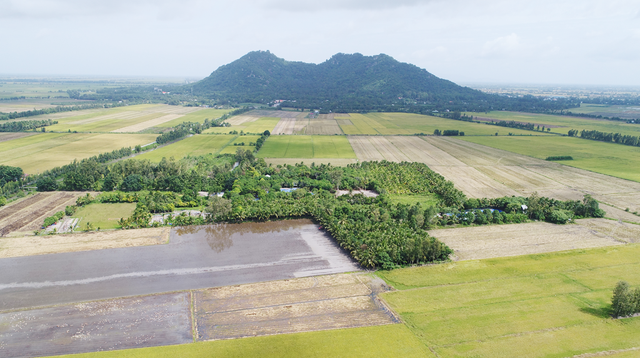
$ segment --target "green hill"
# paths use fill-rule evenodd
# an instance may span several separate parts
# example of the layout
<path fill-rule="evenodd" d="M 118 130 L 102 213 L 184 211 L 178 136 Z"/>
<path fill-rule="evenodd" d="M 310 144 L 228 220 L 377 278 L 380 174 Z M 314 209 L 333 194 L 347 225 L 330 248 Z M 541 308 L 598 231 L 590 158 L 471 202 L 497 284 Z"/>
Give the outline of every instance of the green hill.
<path fill-rule="evenodd" d="M 265 103 L 277 100 L 289 100 L 282 105 L 301 108 L 321 108 L 327 110 L 396 110 L 400 108 L 412 108 L 412 112 L 421 112 L 414 107 L 422 108 L 423 113 L 433 110 L 464 110 L 477 111 L 507 108 L 516 110 L 538 106 L 556 106 L 560 103 L 545 103 L 533 97 L 516 99 L 486 94 L 438 77 L 414 65 L 400 62 L 387 55 L 365 56 L 358 54 L 337 54 L 320 64 L 287 61 L 267 51 L 254 51 L 233 62 L 220 67 L 206 78 L 185 88 L 194 94 L 223 101 Z"/>

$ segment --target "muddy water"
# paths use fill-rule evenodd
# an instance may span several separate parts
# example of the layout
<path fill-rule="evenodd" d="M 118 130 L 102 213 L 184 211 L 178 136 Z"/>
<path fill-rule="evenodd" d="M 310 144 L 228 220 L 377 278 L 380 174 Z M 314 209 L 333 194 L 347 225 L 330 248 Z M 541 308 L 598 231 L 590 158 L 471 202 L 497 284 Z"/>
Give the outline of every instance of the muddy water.
<path fill-rule="evenodd" d="M 177 228 L 172 229 L 169 244 L 141 247 L 123 248 L 0 259 L 0 310 L 172 291 L 247 283 L 342 272 L 354 271 L 359 268 L 335 243 L 332 238 L 322 231 L 311 220 L 289 220 L 275 222 L 213 225 Z"/>

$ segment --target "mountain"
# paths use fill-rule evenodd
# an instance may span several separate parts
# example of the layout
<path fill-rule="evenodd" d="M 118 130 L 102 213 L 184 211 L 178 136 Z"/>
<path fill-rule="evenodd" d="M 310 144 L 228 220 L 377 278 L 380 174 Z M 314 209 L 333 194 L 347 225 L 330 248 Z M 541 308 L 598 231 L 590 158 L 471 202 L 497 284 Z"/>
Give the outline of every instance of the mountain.
<path fill-rule="evenodd" d="M 276 100 L 288 100 L 283 105 L 297 107 L 330 109 L 336 111 L 371 110 L 395 110 L 412 107 L 411 112 L 429 112 L 438 109 L 481 111 L 499 108 L 518 109 L 513 107 L 517 101 L 460 86 L 450 81 L 442 79 L 415 65 L 400 62 L 387 55 L 365 56 L 358 54 L 337 54 L 320 64 L 287 61 L 267 51 L 255 51 L 247 54 L 236 61 L 218 68 L 208 77 L 183 89 L 196 95 L 220 101 L 266 103 Z M 539 103 L 537 99 L 529 98 L 528 101 Z"/>

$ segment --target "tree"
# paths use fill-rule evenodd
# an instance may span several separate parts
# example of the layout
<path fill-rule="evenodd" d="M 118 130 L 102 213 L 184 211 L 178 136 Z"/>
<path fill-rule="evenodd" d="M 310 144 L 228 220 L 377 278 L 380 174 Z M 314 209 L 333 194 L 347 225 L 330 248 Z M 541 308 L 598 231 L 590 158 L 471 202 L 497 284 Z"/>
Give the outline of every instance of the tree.
<path fill-rule="evenodd" d="M 54 191 L 58 189 L 58 185 L 55 179 L 56 178 L 48 177 L 42 177 L 38 179 L 36 183 L 37 191 L 43 192 L 44 191 Z"/>
<path fill-rule="evenodd" d="M 143 179 L 141 175 L 137 174 L 134 174 L 127 176 L 123 181 L 121 185 L 121 190 L 128 192 L 129 191 L 139 191 L 143 189 Z"/>
<path fill-rule="evenodd" d="M 332 184 L 334 184 L 336 188 L 336 190 L 339 190 L 342 178 L 344 173 L 342 170 L 338 169 L 334 169 L 334 170 L 329 173 L 329 174 Z"/>
<path fill-rule="evenodd" d="M 616 286 L 613 292 L 612 303 L 613 317 L 625 317 L 630 315 L 634 312 L 635 306 L 633 301 L 633 294 L 629 288 L 629 284 L 625 281 L 619 281 Z"/>
<path fill-rule="evenodd" d="M 209 204 L 205 210 L 209 215 L 207 219 L 211 222 L 230 213 L 232 209 L 231 200 L 216 196 L 213 196 L 210 200 Z"/>

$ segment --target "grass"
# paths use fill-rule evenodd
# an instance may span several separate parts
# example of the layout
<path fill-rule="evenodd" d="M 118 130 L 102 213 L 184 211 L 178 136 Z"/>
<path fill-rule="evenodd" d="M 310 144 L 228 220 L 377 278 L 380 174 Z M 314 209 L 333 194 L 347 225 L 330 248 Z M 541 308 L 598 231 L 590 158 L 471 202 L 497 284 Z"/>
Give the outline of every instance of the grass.
<path fill-rule="evenodd" d="M 550 136 L 547 137 L 459 137 L 463 140 L 534 157 L 544 159 L 549 156 L 565 155 L 572 156 L 574 160 L 561 162 L 562 164 L 630 180 L 640 181 L 640 147 L 634 147 L 611 143 L 607 143 L 576 138 L 566 137 Z"/>
<path fill-rule="evenodd" d="M 136 204 L 132 203 L 95 203 L 79 208 L 72 217 L 80 219 L 78 226 L 80 230 L 84 229 L 87 223 L 90 222 L 94 228 L 107 229 L 112 229 L 119 228 L 117 221 L 121 218 L 126 218 L 131 216 L 136 208 Z"/>
<path fill-rule="evenodd" d="M 640 136 L 640 126 L 637 124 L 628 124 L 622 121 L 599 120 L 576 117 L 525 113 L 519 112 L 497 111 L 486 113 L 467 113 L 470 115 L 499 120 L 524 122 L 533 123 L 537 125 L 553 125 L 561 127 L 551 128 L 551 133 L 556 133 L 567 134 L 570 129 L 584 130 L 596 130 L 604 132 L 614 132 L 636 136 Z M 511 130 L 508 128 L 494 126 L 489 127 L 505 130 Z"/>
<path fill-rule="evenodd" d="M 404 325 L 387 325 L 370 327 L 278 335 L 203 342 L 181 345 L 80 354 L 61 357 L 94 358 L 130 357 L 134 358 L 159 357 L 260 357 L 264 358 L 275 357 L 390 357 L 423 357 L 430 356 L 434 357 Z"/>
<path fill-rule="evenodd" d="M 147 159 L 153 162 L 160 162 L 163 157 L 169 158 L 172 157 L 177 160 L 187 156 L 194 156 L 208 154 L 215 154 L 219 152 L 238 136 L 232 135 L 195 135 L 177 142 L 140 155 L 135 157 L 137 159 Z"/>
<path fill-rule="evenodd" d="M 618 280 L 627 280 L 632 285 L 639 287 L 640 245 L 623 246 L 481 260 L 463 261 L 444 264 L 387 271 L 378 271 L 378 275 L 400 290 L 383 294 L 383 298 L 399 313 L 408 326 L 421 341 L 441 357 L 563 357 L 612 350 L 621 350 L 640 346 L 640 317 L 617 320 L 609 319 L 609 308 L 613 288 Z M 623 351 L 620 356 L 628 356 Z"/>
<path fill-rule="evenodd" d="M 394 194 L 392 195 L 388 195 L 390 202 L 396 204 L 400 203 L 407 205 L 414 205 L 419 202 L 423 207 L 433 206 L 437 204 L 439 199 L 436 194 L 422 195 L 398 195 Z"/>
<path fill-rule="evenodd" d="M 75 134 L 53 133 L 41 133 L 36 135 L 0 142 L 0 151 L 3 155 L 0 159 L 0 164 L 20 167 L 28 174 L 35 174 L 59 166 L 68 164 L 75 159 L 79 160 L 85 158 L 124 147 L 132 147 L 153 142 L 157 136 L 153 134 L 91 134 L 81 133 Z"/>
<path fill-rule="evenodd" d="M 367 114 L 350 114 L 349 118 L 341 118 L 337 113 L 336 118 L 342 129 L 345 134 L 395 135 L 405 135 L 418 133 L 433 134 L 434 130 L 438 129 L 442 131 L 449 129 L 465 132 L 465 135 L 478 135 L 489 136 L 493 135 L 497 132 L 502 136 L 506 136 L 510 132 L 518 135 L 545 134 L 510 128 L 497 127 L 483 124 L 458 121 L 437 117 L 424 115 L 404 113 L 371 113 Z M 347 119 L 353 124 L 346 124 Z"/>
<path fill-rule="evenodd" d="M 348 140 L 345 136 L 303 136 L 273 135 L 268 138 L 263 146 L 258 153 L 257 157 L 270 158 L 356 158 L 355 154 Z"/>

